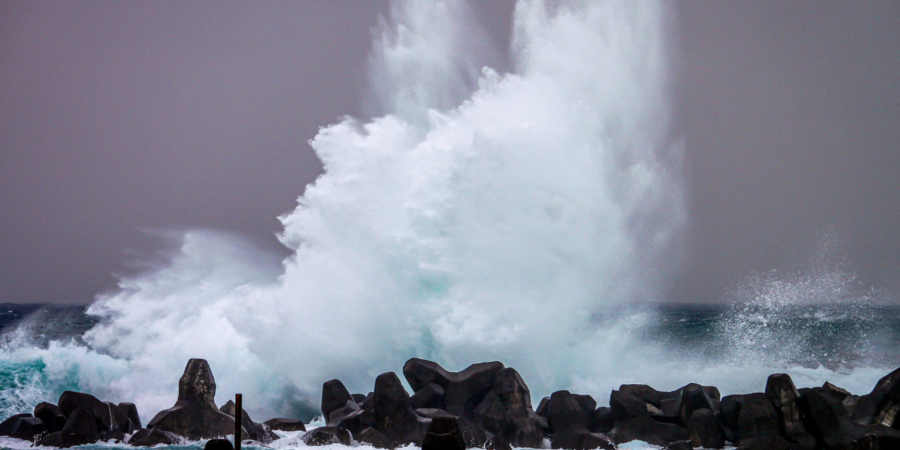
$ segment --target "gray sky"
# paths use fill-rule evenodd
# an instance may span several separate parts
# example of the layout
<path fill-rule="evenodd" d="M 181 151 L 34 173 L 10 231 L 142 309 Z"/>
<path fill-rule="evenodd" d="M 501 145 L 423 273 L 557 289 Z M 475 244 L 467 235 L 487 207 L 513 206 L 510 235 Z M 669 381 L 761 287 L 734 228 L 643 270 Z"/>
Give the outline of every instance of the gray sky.
<path fill-rule="evenodd" d="M 208 227 L 234 231 L 276 246 L 277 216 L 292 209 L 303 189 L 322 169 L 306 141 L 342 114 L 359 115 L 371 29 L 385 1 L 273 2 L 4 2 L 0 7 L 0 302 L 88 302 L 96 292 L 110 287 L 132 251 L 151 248 L 138 228 Z M 838 230 L 848 258 L 871 284 L 900 293 L 900 2 L 798 2 L 677 2 L 678 21 L 675 94 L 676 133 L 684 137 L 688 154 L 687 181 L 690 197 L 687 255 L 669 298 L 679 301 L 715 301 L 723 289 L 751 271 L 796 267 L 821 231 Z M 512 2 L 475 3 L 477 13 L 500 48 L 508 40 Z"/>
<path fill-rule="evenodd" d="M 680 69 L 675 116 L 687 144 L 691 200 L 688 245 L 692 257 L 677 282 L 675 297 L 706 299 L 750 271 L 797 267 L 806 257 L 806 249 L 815 244 L 818 234 L 830 229 L 838 232 L 845 249 L 844 254 L 869 282 L 896 293 L 900 287 L 900 2 L 755 1 L 751 2 L 679 2 Z"/>

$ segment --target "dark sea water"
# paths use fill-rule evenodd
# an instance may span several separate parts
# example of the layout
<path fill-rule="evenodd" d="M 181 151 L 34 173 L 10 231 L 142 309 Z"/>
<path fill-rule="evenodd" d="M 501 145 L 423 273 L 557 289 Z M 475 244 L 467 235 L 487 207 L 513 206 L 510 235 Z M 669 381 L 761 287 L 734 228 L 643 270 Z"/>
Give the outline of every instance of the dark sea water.
<path fill-rule="evenodd" d="M 87 305 L 71 305 L 11 304 L 0 304 L 0 333 L 4 345 L 8 345 L 18 338 L 28 339 L 32 345 L 44 347 L 48 346 L 51 341 L 60 341 L 73 339 L 83 344 L 80 338 L 84 332 L 100 322 L 97 317 L 85 314 Z"/>
<path fill-rule="evenodd" d="M 745 305 L 711 305 L 665 304 L 641 309 L 646 316 L 638 332 L 642 340 L 660 347 L 680 359 L 729 362 L 729 360 L 766 355 L 769 359 L 811 369 L 822 368 L 838 371 L 864 366 L 897 367 L 900 363 L 900 307 L 885 305 L 826 305 L 784 306 L 774 309 Z M 0 354 L 0 409 L 5 417 L 16 413 L 25 406 L 16 401 L 24 391 L 34 390 L 39 386 L 31 383 L 50 362 L 45 357 L 31 361 L 11 361 L 10 352 L 25 349 L 47 349 L 61 343 L 90 350 L 81 336 L 100 321 L 97 317 L 86 314 L 85 305 L 32 305 L 0 304 L 0 344 L 5 352 Z M 69 388 L 78 388 L 75 374 L 70 383 L 49 387 L 47 394 L 55 394 Z"/>
<path fill-rule="evenodd" d="M 900 366 L 900 317 L 900 307 L 889 305 L 857 304 L 831 304 L 783 305 L 776 307 L 739 303 L 726 305 L 663 305 L 658 307 L 659 319 L 648 327 L 647 333 L 650 340 L 669 342 L 674 351 L 694 354 L 707 359 L 744 357 L 749 351 L 768 355 L 772 359 L 807 368 L 823 367 L 833 370 L 868 365 Z"/>
<path fill-rule="evenodd" d="M 765 307 L 754 304 L 704 305 L 666 305 L 641 308 L 644 325 L 638 329 L 639 338 L 662 349 L 673 358 L 688 361 L 705 361 L 708 366 L 745 358 L 767 358 L 800 369 L 853 376 L 858 373 L 865 378 L 862 387 L 900 364 L 900 352 L 895 344 L 900 341 L 900 307 L 878 305 L 820 305 Z M 97 370 L 84 362 L 70 367 L 69 374 L 48 376 L 46 372 L 74 353 L 81 359 L 92 351 L 82 338 L 83 334 L 98 323 L 98 318 L 87 314 L 85 305 L 26 305 L 4 304 L 0 308 L 0 341 L 4 350 L 0 353 L 0 409 L 4 418 L 16 413 L 27 412 L 39 401 L 55 401 L 64 390 L 81 390 L 82 373 Z M 297 433 L 288 433 L 273 446 L 280 449 L 302 446 Z M 7 439 L 0 442 L 0 448 L 23 448 L 28 443 Z M 142 411 L 142 420 L 149 420 L 156 411 Z M 110 443 L 87 447 L 128 448 Z M 182 448 L 200 448 L 200 442 L 187 445 Z M 604 404 L 606 398 L 599 398 L 597 403 Z M 597 326 L 604 326 L 602 317 Z"/>
<path fill-rule="evenodd" d="M 98 295 L 94 306 L 0 305 L 0 419 L 31 410 L 40 401 L 56 402 L 64 390 L 86 391 L 106 401 L 134 401 L 144 422 L 175 401 L 178 380 L 188 358 L 207 358 L 216 379 L 219 405 L 239 391 L 254 420 L 282 417 L 311 418 L 324 381 L 338 377 L 354 392 L 369 392 L 378 373 L 398 371 L 409 357 L 432 359 L 452 370 L 497 359 L 520 372 L 535 401 L 559 388 L 593 396 L 601 406 L 621 383 L 641 383 L 670 391 L 691 382 L 718 386 L 723 394 L 760 391 L 770 373 L 786 372 L 800 388 L 830 381 L 857 394 L 868 392 L 879 378 L 900 365 L 900 309 L 887 305 L 837 259 L 813 257 L 809 267 L 796 273 L 753 275 L 713 305 L 634 305 L 654 299 L 672 273 L 688 217 L 683 162 L 687 154 L 669 130 L 668 22 L 664 4 L 637 2 L 581 2 L 579 7 L 544 8 L 541 2 L 523 2 L 515 16 L 516 49 L 510 51 L 512 72 L 493 70 L 482 60 L 465 2 L 409 2 L 403 3 L 374 31 L 369 73 L 379 117 L 342 119 L 324 128 L 308 143 L 324 163 L 325 173 L 304 190 L 296 209 L 278 218 L 285 227 L 278 237 L 292 253 L 286 259 L 229 234 L 202 229 L 162 234 L 172 247 L 144 273 L 119 279 L 119 291 Z M 303 447 L 295 433 L 271 444 L 278 449 Z M 0 448 L 26 448 L 31 443 L 0 439 Z M 86 447 L 128 448 L 111 442 Z M 620 448 L 647 448 L 637 442 Z"/>

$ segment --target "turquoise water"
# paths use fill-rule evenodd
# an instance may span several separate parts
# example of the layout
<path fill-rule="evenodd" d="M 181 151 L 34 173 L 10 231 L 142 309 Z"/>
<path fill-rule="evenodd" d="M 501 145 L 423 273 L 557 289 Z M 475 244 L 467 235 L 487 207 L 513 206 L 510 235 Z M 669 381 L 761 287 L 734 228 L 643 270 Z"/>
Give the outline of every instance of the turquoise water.
<path fill-rule="evenodd" d="M 806 272 L 757 277 L 738 285 L 725 306 L 637 305 L 660 297 L 681 258 L 683 230 L 688 222 L 683 167 L 685 149 L 671 133 L 667 5 L 653 2 L 574 2 L 563 8 L 544 8 L 541 2 L 522 2 L 516 10 L 514 48 L 509 49 L 511 73 L 491 69 L 491 59 L 479 53 L 479 35 L 465 2 L 399 2 L 374 33 L 368 71 L 378 117 L 346 118 L 323 128 L 310 142 L 326 171 L 304 191 L 295 210 L 278 218 L 285 227 L 279 238 L 293 253 L 287 260 L 228 234 L 205 229 L 160 233 L 171 242 L 167 261 L 147 266 L 149 271 L 120 279 L 118 291 L 101 294 L 90 308 L 8 305 L 0 310 L 0 418 L 31 410 L 38 401 L 55 402 L 64 389 L 86 391 L 105 401 L 134 401 L 144 422 L 175 401 L 178 380 L 188 358 L 207 358 L 217 380 L 219 405 L 236 392 L 244 393 L 245 407 L 258 422 L 274 416 L 310 418 L 323 381 L 339 377 L 352 392 L 368 393 L 378 373 L 399 370 L 410 356 L 434 359 L 452 371 L 480 361 L 498 360 L 516 368 L 530 387 L 535 401 L 559 388 L 592 395 L 601 406 L 621 383 L 644 383 L 668 391 L 692 382 L 718 386 L 723 394 L 761 391 L 769 374 L 787 371 L 801 388 L 830 381 L 855 393 L 869 392 L 876 380 L 900 364 L 896 347 L 900 318 L 896 308 L 880 307 L 851 271 L 814 261 Z M 285 436 L 273 448 L 301 447 L 297 436 Z M 28 445 L 0 440 L 0 447 Z M 90 448 L 127 448 L 105 443 Z"/>
<path fill-rule="evenodd" d="M 880 305 L 813 305 L 782 307 L 770 310 L 747 306 L 685 305 L 663 305 L 640 310 L 642 325 L 635 330 L 636 338 L 686 364 L 694 363 L 714 368 L 748 360 L 767 366 L 783 365 L 803 373 L 819 373 L 830 379 L 860 380 L 845 386 L 858 394 L 866 393 L 875 379 L 900 365 L 900 350 L 893 343 L 900 341 L 900 307 Z M 0 395 L 0 417 L 5 418 L 17 413 L 30 411 L 40 401 L 56 402 L 60 394 L 65 390 L 90 391 L 104 400 L 128 401 L 124 399 L 103 397 L 106 392 L 96 389 L 130 371 L 129 362 L 96 352 L 79 339 L 97 320 L 86 315 L 84 306 L 28 306 L 4 305 L 2 310 L 17 312 L 0 315 Z M 34 336 L 38 321 L 54 324 L 52 334 L 44 328 Z M 154 411 L 141 410 L 142 420 L 148 420 Z M 633 382 L 654 384 L 654 380 L 640 379 Z M 305 395 L 294 389 L 289 395 L 295 397 Z M 607 399 L 601 395 L 595 395 L 601 405 Z M 311 398 L 308 403 L 317 404 L 317 398 Z M 603 326 L 603 318 L 598 318 L 598 326 Z M 803 387 L 802 377 L 796 383 Z"/>
<path fill-rule="evenodd" d="M 20 412 L 30 412 L 37 403 L 44 401 L 55 402 L 65 390 L 80 390 L 79 377 L 81 370 L 79 365 L 59 365 L 60 361 L 53 358 L 54 350 L 59 348 L 62 343 L 80 347 L 82 351 L 87 350 L 79 337 L 97 321 L 85 314 L 85 306 L 65 306 L 1 304 L 0 309 L 0 373 L 0 414 L 5 418 Z M 48 363 L 53 366 L 48 371 Z"/>
<path fill-rule="evenodd" d="M 900 365 L 900 355 L 891 343 L 900 338 L 900 308 L 881 305 L 822 305 L 784 306 L 774 309 L 744 304 L 722 305 L 665 305 L 644 308 L 628 316 L 641 315 L 643 324 L 636 332 L 639 339 L 657 346 L 682 361 L 697 361 L 713 368 L 712 360 L 726 367 L 731 359 L 767 357 L 769 362 L 782 361 L 792 368 L 798 387 L 804 386 L 806 381 L 843 380 L 843 385 L 856 394 L 866 393 L 878 378 Z M 97 322 L 86 314 L 82 306 L 32 306 L 20 308 L 14 305 L 4 305 L 4 311 L 16 310 L 0 317 L 3 347 L 0 353 L 0 410 L 4 419 L 13 414 L 30 411 L 40 401 L 55 402 L 64 390 L 87 390 L 98 385 L 97 379 L 115 380 L 129 369 L 126 363 L 94 352 L 79 337 Z M 266 448 L 285 449 L 304 447 L 300 433 L 279 433 L 283 438 L 266 447 L 243 446 L 253 450 Z M 31 443 L 8 438 L 0 438 L 0 448 L 21 449 L 30 448 Z M 79 447 L 86 449 L 128 449 L 133 447 L 109 442 Z M 165 448 L 175 450 L 201 449 L 204 441 Z M 643 443 L 634 442 L 620 448 L 635 450 L 657 448 Z M 54 324 L 52 332 L 35 325 L 42 320 Z M 149 420 L 155 411 L 140 411 L 143 422 Z M 623 319 L 597 317 L 597 326 L 603 326 L 604 321 Z M 596 396 L 599 404 L 605 404 L 606 397 Z M 652 380 L 634 380 L 653 384 Z M 103 393 L 93 392 L 105 400 Z M 256 416 L 261 421 L 268 418 Z"/>

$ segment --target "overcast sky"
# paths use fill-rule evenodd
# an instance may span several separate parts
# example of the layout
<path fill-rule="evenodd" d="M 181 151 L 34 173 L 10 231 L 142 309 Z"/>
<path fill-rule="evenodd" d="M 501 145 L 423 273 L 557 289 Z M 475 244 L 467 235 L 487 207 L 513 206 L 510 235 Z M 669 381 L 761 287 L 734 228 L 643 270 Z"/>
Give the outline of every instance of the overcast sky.
<path fill-rule="evenodd" d="M 277 216 L 293 209 L 305 185 L 313 181 L 322 168 L 306 141 L 321 127 L 346 114 L 359 115 L 372 28 L 386 8 L 386 1 L 270 2 L 5 2 L 0 2 L 0 302 L 90 302 L 96 292 L 109 288 L 133 252 L 151 248 L 140 228 L 213 228 L 234 231 L 276 248 Z M 686 180 L 690 199 L 685 262 L 667 298 L 674 301 L 717 301 L 728 286 L 751 272 L 802 267 L 806 252 L 824 231 L 837 231 L 845 256 L 870 284 L 895 294 L 900 291 L 900 2 L 677 2 L 674 107 L 676 134 L 684 139 L 688 156 Z M 476 13 L 501 50 L 509 40 L 512 2 L 475 2 Z"/>

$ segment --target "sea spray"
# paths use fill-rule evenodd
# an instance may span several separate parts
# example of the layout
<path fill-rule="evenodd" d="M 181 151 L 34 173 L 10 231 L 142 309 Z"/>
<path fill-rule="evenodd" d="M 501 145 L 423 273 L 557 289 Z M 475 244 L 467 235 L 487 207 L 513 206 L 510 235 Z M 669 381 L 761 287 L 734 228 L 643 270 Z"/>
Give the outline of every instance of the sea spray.
<path fill-rule="evenodd" d="M 900 364 L 900 353 L 889 343 L 896 340 L 896 332 L 891 332 L 896 311 L 888 305 L 886 295 L 869 285 L 843 256 L 840 236 L 834 230 L 817 235 L 817 241 L 801 266 L 794 269 L 750 274 L 729 292 L 730 301 L 721 321 L 717 322 L 717 332 L 723 345 L 717 359 L 734 366 L 780 367 L 785 366 L 798 370 L 820 369 L 834 373 L 833 377 L 848 376 L 861 367 L 880 367 L 888 369 Z"/>
<path fill-rule="evenodd" d="M 376 36 L 371 66 L 375 97 L 386 114 L 367 120 L 348 118 L 323 129 L 311 142 L 326 172 L 307 188 L 295 211 L 282 217 L 282 241 L 295 252 L 285 263 L 277 283 L 261 283 L 253 276 L 258 270 L 225 239 L 191 232 L 170 267 L 123 282 L 123 291 L 102 297 L 90 310 L 105 320 L 85 336 L 90 345 L 130 362 L 134 373 L 118 382 L 123 392 L 164 392 L 177 365 L 193 355 L 208 358 L 226 389 L 240 389 L 268 405 L 274 400 L 268 386 L 292 386 L 314 398 L 323 380 L 339 377 L 355 391 L 366 392 L 377 374 L 399 368 L 411 356 L 432 358 L 456 370 L 478 360 L 500 360 L 519 369 L 539 393 L 571 385 L 576 378 L 596 378 L 632 365 L 615 362 L 645 350 L 629 336 L 641 316 L 623 315 L 598 327 L 598 319 L 638 300 L 656 299 L 669 274 L 672 250 L 685 218 L 679 168 L 680 149 L 670 137 L 665 30 L 667 11 L 655 2 L 567 2 L 555 6 L 529 0 L 516 5 L 511 73 L 480 66 L 491 58 L 469 51 L 477 32 L 463 2 L 395 3 Z M 151 408 L 165 405 L 157 395 L 142 401 Z"/>
<path fill-rule="evenodd" d="M 657 155 L 666 151 L 665 70 L 660 31 L 664 11 L 654 4 L 575 5 L 548 12 L 543 3 L 521 3 L 516 13 L 516 72 L 504 76 L 486 68 L 473 95 L 456 109 L 429 109 L 426 127 L 400 115 L 387 115 L 362 124 L 351 119 L 323 130 L 311 143 L 325 163 L 326 174 L 307 190 L 297 211 L 285 217 L 284 241 L 298 250 L 295 259 L 286 264 L 285 293 L 302 292 L 316 300 L 291 305 L 339 321 L 315 323 L 322 331 L 305 339 L 322 339 L 309 348 L 327 377 L 342 363 L 321 350 L 329 347 L 374 370 L 364 378 L 399 365 L 411 354 L 434 358 L 457 368 L 474 360 L 501 359 L 554 385 L 567 382 L 556 367 L 593 366 L 592 342 L 598 332 L 589 320 L 595 313 L 655 292 L 639 288 L 653 285 L 665 270 L 649 263 L 674 239 L 682 217 L 677 177 L 664 171 Z M 439 83 L 421 89 L 445 90 Z M 350 334 L 331 331 L 350 328 Z"/>
<path fill-rule="evenodd" d="M 180 374 L 188 358 L 205 357 L 216 375 L 220 401 L 240 391 L 253 418 L 309 415 L 318 401 L 322 382 L 339 377 L 353 392 L 369 392 L 378 373 L 399 370 L 410 356 L 431 359 L 454 371 L 479 361 L 499 360 L 519 370 L 537 398 L 561 388 L 594 395 L 601 405 L 620 383 L 646 383 L 668 391 L 690 382 L 719 386 L 723 393 L 759 391 L 771 372 L 789 371 L 800 387 L 830 380 L 859 394 L 868 390 L 885 369 L 864 364 L 840 370 L 791 364 L 791 360 L 730 360 L 722 353 L 674 347 L 672 336 L 652 332 L 667 316 L 644 306 L 659 300 L 680 252 L 679 237 L 686 221 L 681 145 L 670 133 L 666 38 L 670 12 L 657 2 L 520 2 L 516 9 L 509 72 L 486 66 L 494 58 L 489 51 L 469 51 L 478 35 L 464 2 L 396 2 L 376 33 L 370 71 L 375 118 L 346 118 L 321 130 L 311 142 L 326 171 L 305 191 L 296 210 L 283 216 L 281 241 L 294 253 L 284 261 L 227 233 L 197 230 L 178 234 L 171 258 L 158 268 L 121 279 L 120 290 L 100 295 L 88 312 L 102 320 L 79 341 L 51 346 L 12 345 L 3 354 L 7 360 L 67 367 L 72 377 L 40 378 L 19 384 L 37 387 L 31 399 L 54 401 L 63 385 L 91 392 L 108 401 L 134 401 L 144 416 L 173 404 Z"/>

